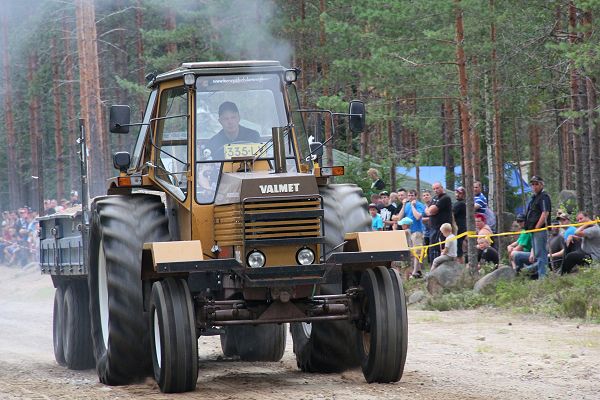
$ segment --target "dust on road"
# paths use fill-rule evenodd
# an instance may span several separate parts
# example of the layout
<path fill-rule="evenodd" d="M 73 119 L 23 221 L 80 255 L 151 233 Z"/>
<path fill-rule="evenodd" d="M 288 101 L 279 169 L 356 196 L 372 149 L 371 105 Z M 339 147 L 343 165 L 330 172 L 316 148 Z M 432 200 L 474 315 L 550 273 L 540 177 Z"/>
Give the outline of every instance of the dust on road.
<path fill-rule="evenodd" d="M 282 399 L 469 399 L 597 399 L 600 391 L 600 326 L 576 321 L 517 315 L 491 310 L 440 312 L 409 310 L 409 349 L 405 372 L 401 382 L 394 384 L 366 384 L 360 369 L 337 374 L 306 374 L 297 370 L 290 335 L 284 357 L 279 363 L 246 363 L 222 358 L 218 337 L 203 337 L 199 338 L 200 368 L 197 390 L 192 393 L 173 395 L 162 394 L 152 379 L 134 385 L 111 387 L 99 384 L 94 370 L 71 371 L 54 363 L 52 344 L 52 322 L 53 288 L 49 277 L 41 276 L 38 269 L 33 265 L 25 269 L 0 267 L 0 399 L 139 399 Z"/>

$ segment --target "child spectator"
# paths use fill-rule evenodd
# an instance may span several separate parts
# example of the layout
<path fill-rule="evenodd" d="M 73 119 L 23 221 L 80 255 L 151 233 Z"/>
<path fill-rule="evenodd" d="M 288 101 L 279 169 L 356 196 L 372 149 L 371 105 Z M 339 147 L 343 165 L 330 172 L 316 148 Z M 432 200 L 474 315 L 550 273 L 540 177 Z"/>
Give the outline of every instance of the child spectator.
<path fill-rule="evenodd" d="M 371 227 L 373 231 L 382 231 L 384 227 L 383 221 L 380 215 L 379 216 L 377 205 L 373 203 L 369 204 L 369 212 L 372 218 L 372 225 Z"/>
<path fill-rule="evenodd" d="M 499 257 L 498 253 L 494 248 L 490 246 L 490 241 L 486 238 L 478 238 L 477 242 L 478 252 L 478 269 L 481 269 L 482 264 L 486 263 L 490 263 L 494 264 L 495 268 L 493 269 L 497 269 L 499 262 Z"/>
<path fill-rule="evenodd" d="M 455 261 L 457 257 L 457 241 L 453 239 L 455 238 L 452 227 L 450 223 L 445 223 L 440 226 L 440 231 L 445 238 L 446 242 L 441 252 L 441 255 L 435 258 L 431 266 L 431 271 L 432 271 L 444 262 Z"/>

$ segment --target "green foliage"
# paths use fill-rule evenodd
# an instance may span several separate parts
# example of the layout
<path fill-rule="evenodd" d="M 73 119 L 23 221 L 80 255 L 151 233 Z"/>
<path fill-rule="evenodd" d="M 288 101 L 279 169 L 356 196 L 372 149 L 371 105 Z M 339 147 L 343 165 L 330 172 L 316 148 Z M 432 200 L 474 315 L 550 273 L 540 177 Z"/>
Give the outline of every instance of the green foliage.
<path fill-rule="evenodd" d="M 489 299 L 483 295 L 476 293 L 471 290 L 456 292 L 450 292 L 438 297 L 432 297 L 428 298 L 425 309 L 443 311 L 447 311 L 457 309 L 470 309 L 480 307 L 489 304 Z"/>
<path fill-rule="evenodd" d="M 427 308 L 434 310 L 445 311 L 455 309 L 468 309 L 483 306 L 492 306 L 520 312 L 539 313 L 570 318 L 579 318 L 600 323 L 600 265 L 595 264 L 591 267 L 582 268 L 579 272 L 565 276 L 557 276 L 552 274 L 542 281 L 534 281 L 520 277 L 512 281 L 500 281 L 496 287 L 495 292 L 486 295 L 474 293 L 472 290 L 450 293 L 428 299 Z"/>

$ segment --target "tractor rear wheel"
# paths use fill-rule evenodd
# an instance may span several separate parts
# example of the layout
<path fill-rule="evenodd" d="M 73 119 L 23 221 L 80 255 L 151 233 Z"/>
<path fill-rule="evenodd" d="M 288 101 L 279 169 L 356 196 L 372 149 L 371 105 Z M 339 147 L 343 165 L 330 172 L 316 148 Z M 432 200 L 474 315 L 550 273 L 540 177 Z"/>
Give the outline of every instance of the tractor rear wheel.
<path fill-rule="evenodd" d="M 330 321 L 332 322 L 296 323 L 289 324 L 294 344 L 294 350 L 298 367 L 305 372 L 339 372 L 360 365 L 355 338 L 357 330 L 353 324 L 347 321 Z M 351 184 L 333 184 L 320 188 L 324 207 L 324 225 L 325 241 L 324 250 L 326 254 L 343 242 L 345 234 L 349 232 L 360 232 L 369 230 L 371 222 L 367 212 L 367 203 L 359 187 Z M 321 285 L 320 294 L 341 294 L 343 290 L 341 271 L 331 271 L 335 276 L 328 277 L 337 283 Z M 340 247 L 336 251 L 343 251 Z"/>
<path fill-rule="evenodd" d="M 401 279 L 396 271 L 383 267 L 378 267 L 364 271 L 361 280 L 361 286 L 364 292 L 361 304 L 362 313 L 364 317 L 362 324 L 363 329 L 357 336 L 357 344 L 360 353 L 362 370 L 367 382 L 389 383 L 399 381 L 403 373 L 407 350 L 407 321 L 406 304 Z"/>
<path fill-rule="evenodd" d="M 97 372 L 101 382 L 110 385 L 126 384 L 148 375 L 152 369 L 148 317 L 144 311 L 143 296 L 143 287 L 141 277 L 142 249 L 145 242 L 169 241 L 168 221 L 165 215 L 165 207 L 158 196 L 143 194 L 136 194 L 125 196 L 109 196 L 96 200 L 92 207 L 92 223 L 90 236 L 88 284 L 89 284 L 91 322 Z"/>
<path fill-rule="evenodd" d="M 63 346 L 63 327 L 64 303 L 64 291 L 63 286 L 57 286 L 55 290 L 53 310 L 53 348 L 56 362 L 62 366 L 66 365 Z"/>
<path fill-rule="evenodd" d="M 168 278 L 162 281 L 153 283 L 150 306 L 151 345 L 154 376 L 162 392 L 167 393 L 177 393 L 195 390 L 198 377 L 198 350 L 195 323 L 194 308 L 186 281 L 179 279 Z"/>
<path fill-rule="evenodd" d="M 90 332 L 90 323 L 88 289 L 84 281 L 78 281 L 69 283 L 64 295 L 62 322 L 63 329 L 62 330 L 63 335 L 62 339 L 65 363 L 69 369 L 78 370 L 94 368 L 94 360 L 92 342 Z"/>
<path fill-rule="evenodd" d="M 225 334 L 221 335 L 221 343 L 223 351 L 226 356 L 239 356 L 242 361 L 258 361 L 275 362 L 281 360 L 285 351 L 287 331 L 286 330 L 286 324 L 265 324 L 254 326 L 246 325 L 225 327 Z"/>

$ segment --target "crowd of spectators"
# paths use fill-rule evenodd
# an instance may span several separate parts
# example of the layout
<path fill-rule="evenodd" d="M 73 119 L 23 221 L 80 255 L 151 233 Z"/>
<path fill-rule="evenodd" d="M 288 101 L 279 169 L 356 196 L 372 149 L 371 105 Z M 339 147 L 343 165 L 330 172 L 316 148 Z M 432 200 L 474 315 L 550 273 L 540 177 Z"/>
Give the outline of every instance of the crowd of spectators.
<path fill-rule="evenodd" d="M 0 264 L 12 266 L 24 266 L 38 259 L 39 240 L 38 239 L 38 229 L 39 225 L 37 219 L 39 213 L 30 207 L 25 206 L 13 211 L 3 211 L 1 221 L 2 232 L 0 240 Z M 44 215 L 46 215 L 63 212 L 67 209 L 80 204 L 77 191 L 71 191 L 69 200 L 65 199 L 58 201 L 55 199 L 44 199 Z"/>
<path fill-rule="evenodd" d="M 524 213 L 516 216 L 516 228 L 521 231 L 517 239 L 507 246 L 508 261 L 517 272 L 535 279 L 543 279 L 550 270 L 560 275 L 570 273 L 594 260 L 600 260 L 600 228 L 586 211 L 577 213 L 575 222 L 583 224 L 577 228 L 569 225 L 572 217 L 561 209 L 553 221 L 551 199 L 544 189 L 544 180 L 539 176 L 533 176 L 530 181 L 533 192 Z M 372 193 L 369 208 L 373 221 L 372 230 L 392 230 L 401 229 L 408 232 L 410 245 L 414 247 L 445 242 L 427 249 L 427 260 L 432 270 L 444 262 L 453 261 L 466 263 L 466 237 L 454 239 L 466 231 L 466 191 L 462 186 L 455 189 L 456 199 L 454 203 L 440 182 L 432 184 L 432 191 L 424 190 L 420 195 L 414 190 L 400 189 L 396 192 L 381 191 Z M 485 264 L 490 264 L 496 269 L 500 263 L 498 241 L 494 235 L 497 231 L 495 215 L 482 191 L 482 182 L 474 182 L 472 200 L 477 240 L 477 264 L 479 269 Z M 411 278 L 423 277 L 423 264 L 417 257 L 413 257 Z M 381 187 L 382 182 L 377 171 L 369 173 L 373 181 L 372 192 Z"/>

